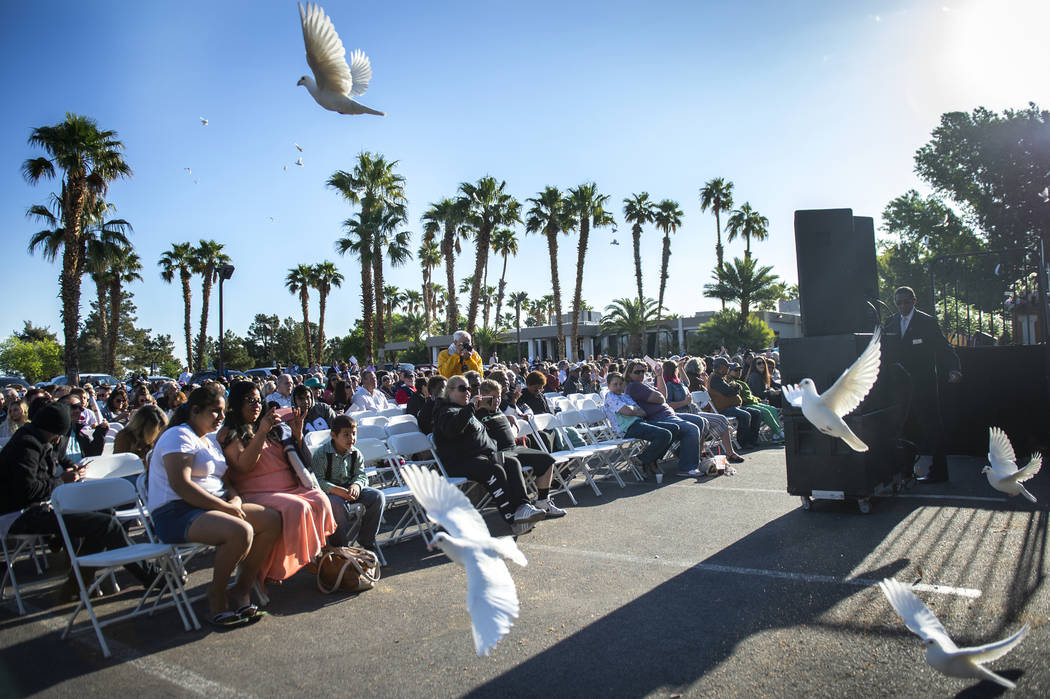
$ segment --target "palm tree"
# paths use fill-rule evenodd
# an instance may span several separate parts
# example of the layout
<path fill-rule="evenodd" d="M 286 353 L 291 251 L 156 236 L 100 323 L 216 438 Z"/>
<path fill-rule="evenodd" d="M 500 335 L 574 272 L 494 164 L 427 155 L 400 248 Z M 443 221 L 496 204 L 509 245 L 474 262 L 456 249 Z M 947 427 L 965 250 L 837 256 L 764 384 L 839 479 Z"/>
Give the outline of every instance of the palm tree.
<path fill-rule="evenodd" d="M 701 212 L 705 212 L 710 208 L 716 217 L 716 259 L 717 263 L 716 270 L 720 273 L 724 263 L 724 251 L 721 238 L 720 213 L 731 211 L 733 204 L 733 182 L 724 180 L 720 177 L 708 181 L 700 191 Z M 724 300 L 721 308 L 724 310 Z"/>
<path fill-rule="evenodd" d="M 632 235 L 634 260 L 639 304 L 644 300 L 640 253 L 640 243 L 643 225 L 650 224 L 654 222 L 654 203 L 650 201 L 648 192 L 643 192 L 624 199 L 624 211 L 625 221 L 632 224 Z"/>
<path fill-rule="evenodd" d="M 123 286 L 134 281 L 143 281 L 139 272 L 143 269 L 139 257 L 129 245 L 116 251 L 111 259 L 111 268 L 105 276 L 108 283 L 110 317 L 108 326 L 109 336 L 106 345 L 107 352 L 105 357 L 107 373 L 114 374 L 116 366 L 116 353 L 121 317 L 123 298 Z"/>
<path fill-rule="evenodd" d="M 84 260 L 84 211 L 91 208 L 96 200 L 104 196 L 110 182 L 118 178 L 131 176 L 132 170 L 121 154 L 124 148 L 115 131 L 99 129 L 97 123 L 88 117 L 67 113 L 64 121 L 55 125 L 34 128 L 28 140 L 28 145 L 42 148 L 48 156 L 27 159 L 22 166 L 22 175 L 28 183 L 34 184 L 42 178 L 53 179 L 60 172 L 61 184 L 60 210 L 62 217 L 63 251 L 60 291 L 64 337 L 64 360 L 67 383 L 79 383 L 79 359 L 77 337 L 79 330 L 81 283 Z"/>
<path fill-rule="evenodd" d="M 325 260 L 313 266 L 312 285 L 318 292 L 319 300 L 319 318 L 317 338 L 317 358 L 319 362 L 323 362 L 323 355 L 325 328 L 325 321 L 327 298 L 334 287 L 340 287 L 345 279 L 334 263 Z"/>
<path fill-rule="evenodd" d="M 207 331 L 210 297 L 212 286 L 217 277 L 217 268 L 230 263 L 231 258 L 223 252 L 224 245 L 212 240 L 200 240 L 198 246 L 192 251 L 193 270 L 197 273 L 202 275 L 202 306 L 200 328 L 195 355 L 196 365 L 196 371 L 201 371 L 203 367 L 203 360 L 207 339 Z"/>
<path fill-rule="evenodd" d="M 527 199 L 532 205 L 527 214 L 525 225 L 527 233 L 540 233 L 547 238 L 550 263 L 553 306 L 557 321 L 558 352 L 564 352 L 565 340 L 561 320 L 561 293 L 557 270 L 558 254 L 558 233 L 566 233 L 577 224 L 567 208 L 560 191 L 556 187 L 548 186 L 535 197 Z"/>
<path fill-rule="evenodd" d="M 727 222 L 728 241 L 732 242 L 736 237 L 741 236 L 746 240 L 745 259 L 751 259 L 750 246 L 752 239 L 760 241 L 768 238 L 768 219 L 752 209 L 749 203 L 745 202 L 740 208 L 732 212 Z"/>
<path fill-rule="evenodd" d="M 724 265 L 721 275 L 713 274 L 715 283 L 704 285 L 704 296 L 711 298 L 718 298 L 724 300 L 735 300 L 740 306 L 739 329 L 746 325 L 752 306 L 776 301 L 780 294 L 779 276 L 771 273 L 772 266 L 758 266 L 756 259 L 745 257 L 744 259 L 734 258 L 733 263 Z"/>
<path fill-rule="evenodd" d="M 492 248 L 495 253 L 503 258 L 503 264 L 497 292 L 495 316 L 497 326 L 506 286 L 505 277 L 506 273 L 508 256 L 518 254 L 518 242 L 514 231 L 508 227 L 495 230 L 492 237 Z"/>
<path fill-rule="evenodd" d="M 628 335 L 628 353 L 634 356 L 641 354 L 643 340 L 649 326 L 659 321 L 659 310 L 652 298 L 644 298 L 641 302 L 632 298 L 620 298 L 615 300 L 606 307 L 600 325 L 601 331 Z"/>
<path fill-rule="evenodd" d="M 171 249 L 163 253 L 158 263 L 161 268 L 161 277 L 166 282 L 171 283 L 177 273 L 180 279 L 184 306 L 184 330 L 187 364 L 188 369 L 193 367 L 191 316 L 191 289 L 190 282 L 193 271 L 193 248 L 190 242 L 172 244 Z"/>
<path fill-rule="evenodd" d="M 443 236 L 440 248 L 445 264 L 447 289 L 455 289 L 454 263 L 456 254 L 460 252 L 460 240 L 463 236 L 463 230 L 466 219 L 467 208 L 463 199 L 453 199 L 447 197 L 432 205 L 422 216 L 425 239 L 433 239 L 438 231 L 443 231 Z M 455 297 L 451 296 L 446 301 L 446 311 L 445 334 L 452 334 L 458 321 L 458 308 Z"/>
<path fill-rule="evenodd" d="M 362 329 L 364 336 L 364 350 L 366 366 L 374 363 L 374 289 L 372 275 L 372 258 L 373 250 L 372 237 L 374 224 L 368 220 L 377 216 L 360 212 L 353 218 L 348 219 L 342 223 L 348 234 L 336 240 L 335 247 L 341 256 L 350 251 L 357 256 L 361 265 L 361 279 Z"/>
<path fill-rule="evenodd" d="M 309 317 L 308 298 L 309 288 L 314 286 L 314 266 L 301 264 L 289 270 L 285 280 L 285 286 L 293 295 L 298 294 L 301 305 L 303 317 L 303 331 L 307 355 L 307 366 L 313 365 L 313 346 L 310 335 L 309 326 Z"/>
<path fill-rule="evenodd" d="M 386 329 L 392 315 L 390 310 L 385 310 L 386 302 L 383 263 L 383 256 L 387 257 L 393 267 L 402 267 L 412 256 L 410 248 L 411 234 L 405 230 L 394 234 L 394 229 L 405 221 L 404 206 L 384 209 L 380 224 L 373 233 L 373 283 L 375 287 L 375 294 L 377 325 L 376 339 L 382 353 L 386 340 Z"/>
<path fill-rule="evenodd" d="M 577 359 L 579 317 L 581 309 L 583 276 L 590 230 L 591 226 L 598 227 L 616 224 L 613 216 L 604 208 L 610 196 L 598 193 L 596 184 L 592 182 L 568 189 L 566 208 L 578 222 L 579 228 L 576 283 L 573 300 L 572 340 L 570 360 Z"/>
<path fill-rule="evenodd" d="M 497 182 L 492 176 L 484 176 L 475 183 L 462 182 L 459 187 L 461 198 L 467 210 L 467 221 L 475 231 L 476 245 L 476 257 L 473 286 L 471 290 L 467 316 L 467 331 L 473 333 L 478 312 L 482 281 L 487 264 L 491 242 L 492 231 L 499 226 L 508 226 L 514 223 L 520 223 L 520 204 L 512 195 L 505 193 L 505 181 Z"/>
<path fill-rule="evenodd" d="M 521 312 L 523 305 L 527 303 L 528 299 L 527 292 L 522 291 L 510 294 L 509 299 L 509 303 L 514 306 L 515 310 L 516 343 L 517 349 L 517 361 L 521 361 Z"/>
<path fill-rule="evenodd" d="M 431 299 L 434 316 L 435 319 L 445 313 L 447 303 L 455 295 L 446 293 L 446 288 L 442 285 L 430 281 L 429 292 Z"/>
<path fill-rule="evenodd" d="M 433 295 L 432 274 L 432 269 L 441 262 L 442 257 L 440 249 L 433 240 L 424 240 L 417 252 L 417 257 L 421 265 L 423 277 L 423 307 L 426 332 L 430 334 L 435 311 L 435 300 Z"/>
<path fill-rule="evenodd" d="M 404 292 L 402 300 L 406 313 L 410 315 L 417 315 L 423 303 L 423 296 L 418 290 L 410 289 Z M 424 317 L 424 325 L 428 322 L 426 317 Z"/>
<path fill-rule="evenodd" d="M 385 285 L 383 291 L 386 301 L 386 306 L 387 326 L 392 328 L 393 322 L 393 313 L 401 307 L 404 302 L 405 297 L 403 292 L 397 287 L 393 285 Z"/>
<path fill-rule="evenodd" d="M 664 232 L 660 282 L 656 310 L 658 320 L 662 318 L 664 296 L 668 274 L 668 267 L 670 254 L 670 233 L 675 232 L 681 224 L 683 213 L 677 202 L 666 199 L 657 204 L 654 213 L 654 223 Z"/>

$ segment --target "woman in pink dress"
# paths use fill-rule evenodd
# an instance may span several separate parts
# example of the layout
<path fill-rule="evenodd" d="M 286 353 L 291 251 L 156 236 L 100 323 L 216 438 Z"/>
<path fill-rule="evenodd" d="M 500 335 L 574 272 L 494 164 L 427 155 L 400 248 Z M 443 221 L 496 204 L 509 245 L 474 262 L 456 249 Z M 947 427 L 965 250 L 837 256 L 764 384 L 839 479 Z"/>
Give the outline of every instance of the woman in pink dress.
<path fill-rule="evenodd" d="M 263 411 L 260 393 L 251 382 L 238 382 L 231 388 L 225 422 L 217 437 L 229 467 L 229 475 L 237 491 L 246 500 L 281 512 L 283 523 L 282 535 L 260 573 L 268 584 L 279 584 L 315 558 L 324 545 L 327 536 L 335 531 L 336 524 L 328 498 L 322 491 L 301 486 L 287 459 L 284 446 L 269 433 L 281 421 L 276 408 Z M 288 425 L 296 442 L 301 441 L 303 415 L 294 415 Z"/>

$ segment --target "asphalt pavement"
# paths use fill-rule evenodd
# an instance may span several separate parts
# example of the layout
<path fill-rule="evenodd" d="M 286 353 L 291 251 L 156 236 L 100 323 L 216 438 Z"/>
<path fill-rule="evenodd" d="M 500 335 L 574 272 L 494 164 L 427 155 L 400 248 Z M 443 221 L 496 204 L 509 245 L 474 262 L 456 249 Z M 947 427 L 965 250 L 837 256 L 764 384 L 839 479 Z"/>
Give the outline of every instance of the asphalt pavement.
<path fill-rule="evenodd" d="M 355 596 L 321 594 L 305 571 L 271 591 L 270 615 L 253 626 L 222 633 L 208 628 L 186 633 L 172 610 L 105 628 L 115 658 L 104 659 L 90 630 L 65 641 L 58 637 L 72 606 L 55 604 L 51 591 L 38 587 L 27 598 L 31 613 L 19 618 L 13 600 L 0 602 L 0 697 L 115 695 L 239 697 L 359 695 L 383 697 L 738 696 L 993 696 L 1003 692 L 997 685 L 943 677 L 924 664 L 923 650 L 873 584 L 886 576 L 921 585 L 916 590 L 960 646 L 1002 639 L 1028 620 L 1033 631 L 1017 649 L 989 667 L 1017 683 L 1017 696 L 1050 696 L 1047 514 L 1050 490 L 1045 474 L 1030 483 L 1039 503 L 1007 498 L 987 486 L 977 459 L 953 457 L 950 483 L 914 486 L 895 497 L 873 499 L 871 514 L 860 514 L 855 503 L 819 502 L 808 512 L 786 493 L 784 450 L 772 448 L 750 453 L 736 476 L 695 480 L 668 475 L 663 484 L 603 481 L 601 497 L 584 485 L 573 490 L 580 501 L 565 518 L 541 523 L 518 542 L 530 565 L 511 568 L 521 601 L 521 617 L 490 658 L 475 657 L 465 605 L 465 574 L 440 553 L 427 552 L 418 538 L 386 548 L 389 563 L 377 588 Z M 101 612 L 131 604 L 135 586 L 100 604 Z M 202 563 L 190 577 L 190 587 L 201 591 L 211 575 Z M 20 569 L 23 579 L 35 579 L 31 568 Z M 204 601 L 194 607 L 204 621 Z"/>

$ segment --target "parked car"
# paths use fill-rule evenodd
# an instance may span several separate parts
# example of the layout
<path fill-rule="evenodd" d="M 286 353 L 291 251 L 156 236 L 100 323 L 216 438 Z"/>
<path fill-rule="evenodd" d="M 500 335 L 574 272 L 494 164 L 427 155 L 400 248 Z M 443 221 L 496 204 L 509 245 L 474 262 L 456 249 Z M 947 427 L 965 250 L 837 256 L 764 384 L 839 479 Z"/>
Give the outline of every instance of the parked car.
<path fill-rule="evenodd" d="M 276 367 L 268 367 L 264 368 L 257 368 L 249 369 L 244 372 L 247 376 L 254 378 L 271 379 L 277 375 L 277 371 Z"/>
<path fill-rule="evenodd" d="M 215 380 L 218 376 L 217 370 L 206 370 L 193 374 L 190 380 L 190 384 L 200 384 L 206 380 Z M 223 373 L 227 381 L 235 377 L 248 378 L 246 374 L 238 370 L 229 369 L 225 369 Z"/>
<path fill-rule="evenodd" d="M 79 376 L 81 385 L 85 384 L 89 382 L 96 386 L 101 385 L 116 386 L 121 382 L 111 375 L 98 373 L 81 373 Z M 66 385 L 66 378 L 64 374 L 51 379 L 47 384 L 56 385 Z"/>
<path fill-rule="evenodd" d="M 30 388 L 30 384 L 20 377 L 14 376 L 0 376 L 0 388 L 5 388 L 10 385 L 19 385 L 26 389 Z"/>
<path fill-rule="evenodd" d="M 170 382 L 178 383 L 174 379 L 164 376 L 155 375 L 153 376 L 148 376 L 147 380 L 150 386 L 151 392 L 156 392 L 161 386 Z"/>

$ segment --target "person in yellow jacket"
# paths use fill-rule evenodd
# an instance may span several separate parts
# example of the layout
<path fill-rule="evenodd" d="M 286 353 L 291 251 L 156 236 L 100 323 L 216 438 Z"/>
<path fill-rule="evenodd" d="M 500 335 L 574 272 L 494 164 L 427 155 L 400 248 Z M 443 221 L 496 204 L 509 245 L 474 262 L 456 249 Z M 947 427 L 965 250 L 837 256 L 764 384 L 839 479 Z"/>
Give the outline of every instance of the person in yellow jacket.
<path fill-rule="evenodd" d="M 447 379 L 457 375 L 461 375 L 471 370 L 483 373 L 483 365 L 481 355 L 472 347 L 471 336 L 467 331 L 459 330 L 453 334 L 453 342 L 448 349 L 441 351 L 438 356 L 438 372 Z"/>

